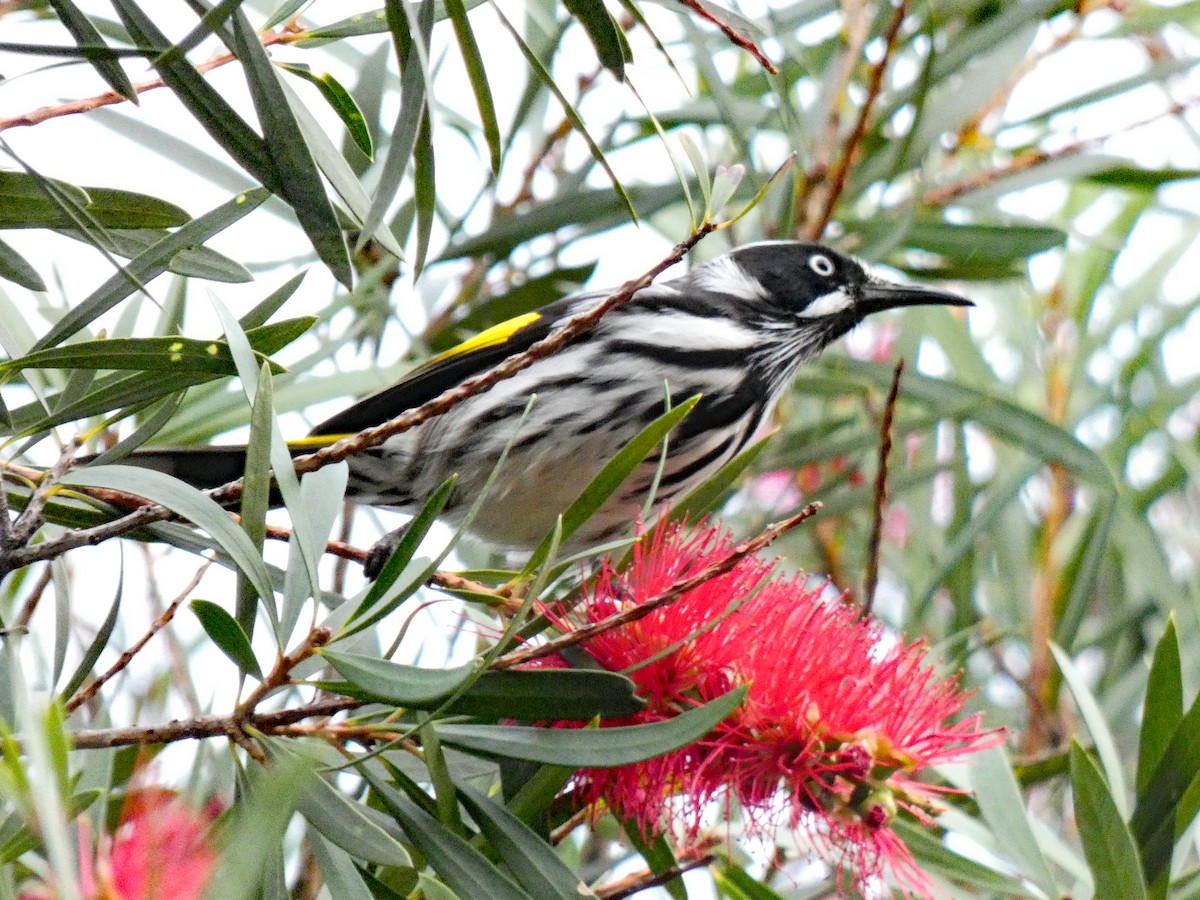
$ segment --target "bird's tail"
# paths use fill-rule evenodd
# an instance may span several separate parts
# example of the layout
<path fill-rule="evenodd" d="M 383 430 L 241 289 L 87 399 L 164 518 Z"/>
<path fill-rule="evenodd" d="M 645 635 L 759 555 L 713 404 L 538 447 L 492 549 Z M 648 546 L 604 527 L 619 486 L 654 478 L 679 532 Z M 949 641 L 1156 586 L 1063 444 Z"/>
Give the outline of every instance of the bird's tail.
<path fill-rule="evenodd" d="M 247 447 L 238 445 L 218 446 L 197 446 L 138 450 L 119 460 L 118 464 L 154 470 L 173 476 L 198 489 L 208 490 L 243 477 L 245 470 Z M 79 461 L 85 463 L 92 460 L 84 458 Z"/>

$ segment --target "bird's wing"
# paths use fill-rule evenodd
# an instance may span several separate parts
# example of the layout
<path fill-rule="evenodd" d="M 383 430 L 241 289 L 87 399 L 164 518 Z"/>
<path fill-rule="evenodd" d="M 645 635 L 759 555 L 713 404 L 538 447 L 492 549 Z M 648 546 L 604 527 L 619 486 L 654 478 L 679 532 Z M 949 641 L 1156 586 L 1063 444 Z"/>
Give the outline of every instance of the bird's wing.
<path fill-rule="evenodd" d="M 500 323 L 434 357 L 411 372 L 396 384 L 364 398 L 314 428 L 307 439 L 291 443 L 294 450 L 313 449 L 334 439 L 357 433 L 381 424 L 410 409 L 420 406 L 467 379 L 487 370 L 509 356 L 523 351 L 548 335 L 557 323 L 570 313 L 579 302 L 605 297 L 604 292 L 573 296 L 550 304 L 541 309 Z"/>

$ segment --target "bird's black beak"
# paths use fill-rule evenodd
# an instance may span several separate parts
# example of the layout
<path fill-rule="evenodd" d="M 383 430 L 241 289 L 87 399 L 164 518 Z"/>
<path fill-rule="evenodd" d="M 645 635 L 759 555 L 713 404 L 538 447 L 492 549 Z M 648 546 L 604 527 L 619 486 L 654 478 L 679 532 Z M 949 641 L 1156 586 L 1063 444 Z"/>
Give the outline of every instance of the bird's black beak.
<path fill-rule="evenodd" d="M 926 305 L 946 305 L 967 307 L 975 305 L 969 300 L 951 293 L 917 285 L 907 285 L 884 281 L 870 281 L 861 288 L 861 299 L 857 305 L 858 311 L 867 315 L 893 308 Z"/>

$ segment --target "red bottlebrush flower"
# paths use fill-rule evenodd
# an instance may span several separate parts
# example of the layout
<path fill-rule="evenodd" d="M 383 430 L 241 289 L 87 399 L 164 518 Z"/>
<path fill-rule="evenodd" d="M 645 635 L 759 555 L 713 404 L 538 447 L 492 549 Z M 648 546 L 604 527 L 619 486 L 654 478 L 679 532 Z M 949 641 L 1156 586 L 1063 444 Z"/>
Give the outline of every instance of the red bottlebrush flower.
<path fill-rule="evenodd" d="M 983 731 L 978 716 L 951 723 L 967 698 L 954 678 L 939 678 L 926 663 L 924 645 L 888 640 L 876 624 L 859 620 L 857 609 L 823 600 L 798 577 L 775 576 L 773 565 L 752 558 L 640 620 L 600 634 L 583 645 L 604 667 L 629 673 L 648 705 L 643 712 L 612 725 L 660 721 L 742 685 L 750 686 L 744 705 L 702 741 L 655 759 L 629 766 L 578 773 L 575 793 L 587 803 L 603 804 L 647 833 L 672 827 L 692 839 L 698 835 L 703 809 L 715 801 L 741 807 L 751 832 L 765 835 L 781 825 L 810 830 L 838 868 L 852 867 L 863 882 L 889 869 L 908 890 L 925 896 L 929 884 L 889 825 L 901 807 L 928 821 L 925 809 L 935 790 L 915 780 L 922 769 L 998 743 L 1001 733 Z M 572 619 L 594 623 L 627 606 L 639 604 L 728 554 L 733 542 L 715 527 L 691 533 L 674 526 L 659 530 L 645 547 L 640 544 L 628 572 L 606 565 L 589 600 L 568 614 L 554 614 L 562 628 L 570 628 Z"/>

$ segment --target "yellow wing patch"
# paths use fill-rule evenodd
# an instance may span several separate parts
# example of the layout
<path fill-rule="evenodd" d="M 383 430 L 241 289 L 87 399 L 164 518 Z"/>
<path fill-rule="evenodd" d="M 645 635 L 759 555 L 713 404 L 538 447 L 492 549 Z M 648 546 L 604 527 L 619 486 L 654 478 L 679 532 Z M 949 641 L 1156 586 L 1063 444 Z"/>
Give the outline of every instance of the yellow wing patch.
<path fill-rule="evenodd" d="M 491 327 L 430 359 L 421 368 L 436 364 L 445 360 L 471 353 L 475 351 L 505 343 L 512 335 L 541 318 L 539 313 L 531 312 L 506 320 Z"/>

